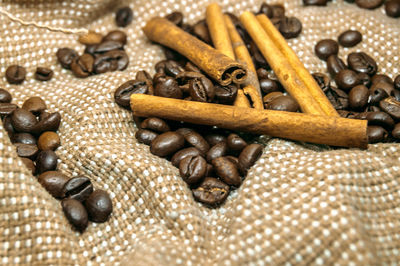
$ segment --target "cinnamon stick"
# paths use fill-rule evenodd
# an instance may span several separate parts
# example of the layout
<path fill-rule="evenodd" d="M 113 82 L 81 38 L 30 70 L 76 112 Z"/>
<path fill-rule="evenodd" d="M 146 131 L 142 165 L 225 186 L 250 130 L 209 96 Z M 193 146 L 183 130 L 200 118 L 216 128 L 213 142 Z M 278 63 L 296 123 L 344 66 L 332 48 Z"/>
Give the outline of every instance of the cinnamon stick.
<path fill-rule="evenodd" d="M 236 97 L 233 105 L 239 107 L 244 107 L 251 108 L 251 105 L 249 101 L 244 93 L 245 92 L 241 89 L 238 89 L 237 95 Z"/>
<path fill-rule="evenodd" d="M 233 83 L 241 84 L 247 79 L 247 72 L 246 67 L 220 52 L 181 29 L 166 19 L 157 17 L 148 21 L 143 30 L 145 34 L 150 40 L 166 46 L 182 54 L 205 72 L 223 86 Z"/>
<path fill-rule="evenodd" d="M 313 97 L 319 104 L 321 108 L 325 113 L 326 115 L 333 116 L 339 116 L 336 110 L 330 102 L 315 80 L 307 70 L 301 62 L 293 50 L 289 46 L 284 38 L 272 23 L 268 17 L 263 14 L 255 16 L 265 31 L 273 41 L 274 43 L 286 58 L 298 74 L 298 75 L 303 81 L 306 86 Z"/>
<path fill-rule="evenodd" d="M 228 129 L 267 135 L 300 141 L 336 146 L 366 148 L 367 146 L 367 121 L 328 116 L 323 116 L 267 110 L 259 110 L 252 108 L 244 108 L 232 106 L 198 102 L 181 100 L 140 94 L 131 94 L 131 108 L 134 115 L 147 117 L 152 116 L 168 119 L 198 124 L 214 126 Z"/>

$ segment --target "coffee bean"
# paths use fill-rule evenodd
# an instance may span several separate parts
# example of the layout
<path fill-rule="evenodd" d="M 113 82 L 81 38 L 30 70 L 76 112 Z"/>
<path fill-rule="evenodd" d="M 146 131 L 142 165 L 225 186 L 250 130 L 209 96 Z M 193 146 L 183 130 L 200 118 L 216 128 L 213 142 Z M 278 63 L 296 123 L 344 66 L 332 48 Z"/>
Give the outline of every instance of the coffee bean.
<path fill-rule="evenodd" d="M 56 55 L 58 60 L 63 68 L 70 69 L 70 66 L 73 60 L 79 56 L 77 52 L 75 50 L 68 48 L 61 48 L 57 51 Z"/>
<path fill-rule="evenodd" d="M 273 13 L 273 17 L 276 18 L 280 18 L 285 16 L 285 9 L 283 5 L 281 4 L 273 4 L 275 5 L 271 5 L 271 6 Z"/>
<path fill-rule="evenodd" d="M 226 141 L 228 149 L 229 149 L 232 151 L 239 152 L 244 149 L 247 145 L 247 142 L 238 135 L 233 133 L 228 136 Z"/>
<path fill-rule="evenodd" d="M 117 41 L 108 40 L 106 41 L 105 41 L 96 46 L 95 53 L 106 53 L 115 50 L 123 49 L 123 45 L 124 46 L 121 42 Z"/>
<path fill-rule="evenodd" d="M 398 74 L 394 80 L 394 85 L 397 90 L 400 90 L 400 74 L 399 76 Z"/>
<path fill-rule="evenodd" d="M 383 111 L 387 113 L 393 118 L 397 120 L 400 120 L 400 101 L 397 100 L 393 97 L 389 97 L 380 101 L 379 106 L 382 110 Z"/>
<path fill-rule="evenodd" d="M 94 45 L 86 45 L 84 52 L 84 53 L 91 54 L 93 56 L 95 56 L 95 52 L 98 44 Z"/>
<path fill-rule="evenodd" d="M 12 101 L 12 97 L 10 93 L 7 90 L 0 88 L 0 103 L 10 103 Z"/>
<path fill-rule="evenodd" d="M 170 128 L 167 123 L 163 120 L 159 118 L 155 117 L 151 117 L 146 119 L 142 122 L 140 127 L 143 129 L 147 129 L 162 133 L 169 131 L 170 131 Z"/>
<path fill-rule="evenodd" d="M 93 186 L 90 180 L 90 179 L 85 176 L 78 176 L 70 179 L 65 184 L 63 188 L 63 192 L 65 196 L 65 197 L 70 198 L 77 200 L 81 202 L 85 201 L 90 195 L 93 191 Z"/>
<path fill-rule="evenodd" d="M 273 8 L 269 5 L 267 3 L 263 2 L 261 5 L 260 9 L 258 13 L 261 14 L 265 14 L 268 18 L 272 18 L 273 16 Z"/>
<path fill-rule="evenodd" d="M 202 156 L 198 155 L 196 156 L 188 156 L 182 159 L 179 164 L 179 171 L 181 176 L 185 182 L 189 184 L 193 184 L 198 182 L 205 176 L 207 168 L 207 162 Z"/>
<path fill-rule="evenodd" d="M 189 130 L 185 131 L 181 130 L 177 130 L 177 132 L 181 134 L 185 139 L 185 141 L 191 145 L 192 146 L 196 148 L 200 151 L 202 155 L 204 155 L 209 151 L 210 147 L 208 143 L 200 134 L 193 130 Z"/>
<path fill-rule="evenodd" d="M 393 94 L 394 89 L 394 85 L 386 82 L 380 81 L 381 82 L 374 83 L 373 82 L 369 90 L 373 91 L 381 89 L 385 91 L 389 96 Z"/>
<path fill-rule="evenodd" d="M 193 62 L 188 61 L 185 65 L 185 67 L 184 67 L 186 71 L 190 72 L 194 72 L 201 73 L 201 71 L 197 66 L 192 63 Z"/>
<path fill-rule="evenodd" d="M 36 170 L 35 164 L 34 163 L 31 159 L 25 158 L 20 158 L 21 160 L 28 169 L 32 174 L 33 175 L 35 174 Z"/>
<path fill-rule="evenodd" d="M 63 189 L 65 185 L 69 180 L 69 177 L 68 177 L 59 171 L 46 171 L 38 176 L 38 180 L 41 185 L 54 197 L 60 199 L 64 198 L 65 197 L 65 193 Z"/>
<path fill-rule="evenodd" d="M 84 203 L 85 206 L 89 216 L 89 219 L 94 222 L 98 223 L 102 223 L 107 221 L 110 216 L 112 212 L 113 208 L 112 202 L 107 192 L 103 190 L 95 190 Z"/>
<path fill-rule="evenodd" d="M 400 123 L 397 123 L 394 128 L 392 132 L 392 136 L 397 139 L 400 139 Z"/>
<path fill-rule="evenodd" d="M 6 130 L 10 137 L 15 133 L 15 131 L 12 125 L 11 121 L 11 117 L 10 115 L 6 115 L 4 118 L 3 122 L 3 126 L 5 130 Z M 3 104 L 0 104 L 0 116 L 1 114 L 1 105 Z"/>
<path fill-rule="evenodd" d="M 347 30 L 339 35 L 338 40 L 339 44 L 343 46 L 344 47 L 351 47 L 355 46 L 362 41 L 362 35 L 359 31 L 353 30 Z"/>
<path fill-rule="evenodd" d="M 338 53 L 339 47 L 337 42 L 331 39 L 323 39 L 318 42 L 314 48 L 315 54 L 322 60 L 327 60 L 328 57 L 332 55 L 337 55 Z"/>
<path fill-rule="evenodd" d="M 86 210 L 82 203 L 76 200 L 72 199 L 63 199 L 61 202 L 62 208 L 65 215 L 67 219 L 78 231 L 83 232 L 86 228 L 88 224 L 88 215 Z"/>
<path fill-rule="evenodd" d="M 0 103 L 0 116 L 6 116 L 11 115 L 14 111 L 18 109 L 18 106 L 16 104 L 8 103 Z"/>
<path fill-rule="evenodd" d="M 385 0 L 355 0 L 355 3 L 361 8 L 370 9 L 374 9 L 382 5 L 384 1 Z"/>
<path fill-rule="evenodd" d="M 113 71 L 117 70 L 122 71 L 126 69 L 129 64 L 129 58 L 125 51 L 121 50 L 114 50 L 106 53 L 102 55 L 98 56 L 98 58 L 102 58 L 103 60 L 110 61 L 109 71 Z M 102 60 L 96 61 L 96 59 L 94 64 L 96 67 L 95 71 L 99 71 L 99 61 L 101 61 Z M 116 68 L 115 69 L 114 64 L 116 64 Z"/>
<path fill-rule="evenodd" d="M 180 134 L 176 132 L 166 132 L 164 133 L 159 135 L 151 142 L 150 149 L 151 153 L 158 156 L 163 157 L 170 155 L 183 148 L 185 142 L 184 137 Z"/>
<path fill-rule="evenodd" d="M 36 167 L 38 174 L 40 174 L 47 171 L 51 171 L 56 169 L 57 168 L 57 164 L 58 156 L 54 153 L 55 152 L 50 150 L 47 150 L 39 152 L 36 158 Z"/>
<path fill-rule="evenodd" d="M 121 27 L 125 27 L 131 23 L 133 19 L 133 12 L 130 7 L 126 6 L 126 7 L 119 8 L 116 13 L 116 17 L 115 18 L 117 26 Z"/>
<path fill-rule="evenodd" d="M 269 104 L 275 99 L 281 96 L 283 96 L 283 93 L 279 91 L 275 92 L 271 92 L 264 96 L 263 99 L 264 107 L 266 108 L 268 105 Z"/>
<path fill-rule="evenodd" d="M 213 146 L 220 142 L 224 142 L 226 141 L 226 137 L 223 135 L 219 133 L 210 133 L 206 135 L 205 138 L 211 147 L 212 146 Z"/>
<path fill-rule="evenodd" d="M 34 135 L 39 135 L 44 132 L 47 131 L 57 131 L 60 125 L 61 121 L 61 116 L 59 112 L 54 112 L 44 118 L 37 123 L 36 124 L 32 129 L 31 133 L 36 134 Z"/>
<path fill-rule="evenodd" d="M 297 112 L 299 110 L 299 106 L 295 99 L 288 95 L 283 95 L 278 97 L 273 100 L 268 104 L 264 107 L 267 109 L 281 111 L 293 112 Z"/>
<path fill-rule="evenodd" d="M 340 110 L 347 109 L 349 105 L 348 99 L 348 95 L 343 91 L 335 87 L 331 86 L 325 93 L 327 97 L 332 104 L 336 110 Z"/>
<path fill-rule="evenodd" d="M 176 80 L 171 77 L 160 77 L 157 81 L 154 90 L 154 94 L 157 96 L 165 97 L 170 98 L 174 98 L 181 99 L 183 96 L 182 90 L 179 87 L 176 81 Z"/>
<path fill-rule="evenodd" d="M 48 131 L 41 134 L 38 140 L 38 148 L 41 150 L 56 150 L 60 145 L 60 139 L 57 133 L 50 131 Z"/>
<path fill-rule="evenodd" d="M 94 58 L 92 55 L 88 54 L 83 54 L 82 56 L 78 57 L 75 58 L 72 62 L 70 66 L 72 71 L 76 77 L 83 78 L 88 77 L 93 71 L 94 62 Z"/>
<path fill-rule="evenodd" d="M 231 161 L 225 157 L 220 157 L 213 159 L 212 162 L 211 162 L 218 177 L 220 177 L 226 184 L 235 186 L 239 187 L 241 183 L 241 179 L 238 170 L 237 166 Z"/>
<path fill-rule="evenodd" d="M 158 134 L 150 130 L 144 129 L 139 129 L 135 134 L 135 136 L 139 143 L 143 143 L 147 145 L 150 145 L 153 140 L 158 136 Z"/>
<path fill-rule="evenodd" d="M 396 18 L 400 17 L 400 1 L 396 0 L 390 0 L 385 3 L 385 10 L 386 14 L 390 17 Z"/>
<path fill-rule="evenodd" d="M 174 12 L 165 16 L 165 18 L 173 23 L 178 26 L 181 26 L 183 21 L 183 14 L 181 12 L 175 11 L 177 12 Z"/>
<path fill-rule="evenodd" d="M 330 55 L 327 59 L 327 69 L 330 74 L 334 79 L 338 73 L 342 70 L 346 69 L 347 67 L 343 60 L 339 58 L 335 53 L 334 55 Z"/>
<path fill-rule="evenodd" d="M 328 1 L 329 0 L 303 0 L 303 4 L 307 6 L 307 5 L 310 6 L 326 6 Z"/>
<path fill-rule="evenodd" d="M 12 135 L 11 140 L 12 143 L 16 143 L 31 144 L 35 144 L 36 146 L 37 141 L 35 137 L 32 134 L 28 133 L 16 133 Z"/>
<path fill-rule="evenodd" d="M 46 103 L 45 102 L 42 98 L 35 96 L 34 97 L 30 97 L 30 98 L 26 100 L 22 106 L 22 109 L 24 109 L 37 115 L 38 115 L 42 112 L 47 109 Z"/>
<path fill-rule="evenodd" d="M 384 89 L 383 89 L 379 87 L 372 87 L 374 88 L 370 88 L 369 93 L 369 98 L 368 102 L 371 104 L 379 104 L 380 101 L 390 96 L 389 95 Z"/>
<path fill-rule="evenodd" d="M 170 76 L 175 78 L 181 73 L 185 71 L 183 67 L 181 67 L 176 61 L 170 60 L 166 60 L 164 64 L 164 70 L 165 74 L 169 75 Z"/>
<path fill-rule="evenodd" d="M 343 69 L 345 70 L 342 70 L 336 75 L 335 80 L 336 84 L 340 87 L 339 88 L 345 91 L 348 91 L 354 87 L 360 84 L 360 81 L 356 72 L 352 70 L 348 69 Z"/>
<path fill-rule="evenodd" d="M 35 116 L 30 112 L 24 109 L 16 109 L 11 115 L 11 122 L 13 126 L 14 129 L 18 132 L 27 132 L 27 133 L 31 132 L 34 127 L 37 123 L 37 120 Z"/>
<path fill-rule="evenodd" d="M 280 88 L 277 82 L 274 80 L 267 78 L 262 78 L 264 79 L 260 79 L 259 82 L 261 91 L 265 94 L 269 94 L 270 92 L 279 91 L 280 89 Z"/>
<path fill-rule="evenodd" d="M 25 79 L 26 75 L 26 70 L 24 67 L 16 65 L 10 65 L 6 70 L 5 74 L 7 81 L 11 84 L 18 84 L 22 83 Z"/>
<path fill-rule="evenodd" d="M 388 133 L 383 127 L 377 126 L 373 126 L 373 125 L 367 127 L 367 131 L 368 143 L 376 143 L 385 141 L 388 137 Z"/>
<path fill-rule="evenodd" d="M 109 41 L 115 41 L 120 43 L 123 45 L 125 45 L 127 42 L 127 36 L 123 31 L 117 30 L 112 30 L 114 31 L 110 31 L 107 35 L 103 37 L 102 42 Z"/>
<path fill-rule="evenodd" d="M 360 79 L 360 84 L 365 86 L 369 88 L 370 87 L 372 82 L 370 76 L 368 74 L 364 73 L 359 73 L 357 74 L 358 76 L 359 81 Z"/>
<path fill-rule="evenodd" d="M 318 84 L 321 89 L 325 92 L 326 91 L 331 88 L 331 81 L 329 77 L 325 74 L 324 73 L 320 73 L 316 72 L 318 73 L 313 73 L 312 75 L 314 79 Z"/>
<path fill-rule="evenodd" d="M 192 79 L 189 83 L 190 95 L 192 99 L 192 100 L 196 101 L 205 102 L 210 102 L 214 99 L 215 93 L 215 89 L 213 84 L 209 79 L 204 76 L 200 78 L 198 78 Z"/>
<path fill-rule="evenodd" d="M 392 119 L 390 115 L 384 112 L 368 112 L 366 118 L 368 121 L 368 125 L 375 125 L 384 127 L 386 129 L 391 129 L 393 128 L 395 124 L 393 119 Z"/>
<path fill-rule="evenodd" d="M 257 160 L 259 159 L 262 154 L 263 150 L 263 146 L 259 144 L 251 144 L 244 148 L 243 150 L 240 154 L 238 158 L 239 162 L 239 168 L 243 174 L 246 174 L 247 170 L 254 165 Z"/>
<path fill-rule="evenodd" d="M 256 68 L 263 68 L 270 69 L 270 67 L 268 63 L 254 42 L 251 40 L 249 44 L 249 51 L 256 66 Z M 282 18 L 279 18 L 279 22 L 281 19 Z"/>
<path fill-rule="evenodd" d="M 133 80 L 129 80 L 118 87 L 114 94 L 114 98 L 117 104 L 125 108 L 130 108 L 130 96 L 133 94 L 148 94 L 149 90 L 149 88 L 148 84 L 144 81 Z"/>
<path fill-rule="evenodd" d="M 224 104 L 232 104 L 236 98 L 238 90 L 237 86 L 233 85 L 223 86 L 216 85 L 218 86 L 215 86 L 215 97 L 219 103 Z"/>
<path fill-rule="evenodd" d="M 207 25 L 205 20 L 200 20 L 200 21 L 196 23 L 193 27 L 193 34 L 198 38 L 204 42 L 208 44 L 211 44 L 212 42 Z"/>
<path fill-rule="evenodd" d="M 269 79 L 269 73 L 267 69 L 263 68 L 258 68 L 257 71 L 257 75 L 259 80 L 264 79 Z"/>
<path fill-rule="evenodd" d="M 229 186 L 215 178 L 210 177 L 206 177 L 203 181 L 198 188 L 192 190 L 195 199 L 200 202 L 211 206 L 215 206 L 220 204 L 225 201 L 229 194 Z"/>
<path fill-rule="evenodd" d="M 372 84 L 377 84 L 375 83 L 383 82 L 393 85 L 393 80 L 388 76 L 384 74 L 376 74 L 372 76 L 371 80 Z"/>
<path fill-rule="evenodd" d="M 46 81 L 50 80 L 53 76 L 54 72 L 51 69 L 42 67 L 37 67 L 35 74 L 35 78 L 40 81 Z"/>
<path fill-rule="evenodd" d="M 353 52 L 348 55 L 347 61 L 349 68 L 357 72 L 361 73 L 365 73 L 371 76 L 372 76 L 377 72 L 378 68 L 377 64 L 376 64 L 375 60 L 365 53 L 363 52 Z"/>
<path fill-rule="evenodd" d="M 363 85 L 357 85 L 350 90 L 349 95 L 349 107 L 353 110 L 360 110 L 364 108 L 368 102 L 369 96 L 369 91 L 367 87 Z"/>
<path fill-rule="evenodd" d="M 300 20 L 295 17 L 284 17 L 281 21 L 279 28 L 280 33 L 284 36 L 285 39 L 289 39 L 298 37 L 302 30 L 302 24 Z"/>
<path fill-rule="evenodd" d="M 207 162 L 211 162 L 215 159 L 226 155 L 227 151 L 227 143 L 225 142 L 219 142 L 210 148 L 206 155 Z"/>
<path fill-rule="evenodd" d="M 172 156 L 171 161 L 172 165 L 176 166 L 174 167 L 179 167 L 179 164 L 181 160 L 189 156 L 193 156 L 194 157 L 200 155 L 201 155 L 201 153 L 197 148 L 193 147 L 189 147 L 178 151 Z"/>

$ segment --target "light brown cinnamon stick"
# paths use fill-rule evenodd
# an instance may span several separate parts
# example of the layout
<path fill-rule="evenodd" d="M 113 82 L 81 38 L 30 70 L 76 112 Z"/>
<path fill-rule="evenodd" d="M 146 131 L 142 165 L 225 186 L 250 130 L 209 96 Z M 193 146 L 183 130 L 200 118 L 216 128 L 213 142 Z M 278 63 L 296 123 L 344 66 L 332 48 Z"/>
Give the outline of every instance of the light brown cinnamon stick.
<path fill-rule="evenodd" d="M 146 35 L 150 40 L 164 45 L 178 52 L 183 55 L 191 61 L 219 83 L 224 86 L 234 83 L 241 84 L 247 79 L 247 72 L 246 67 L 218 51 L 210 46 L 184 31 L 166 19 L 157 17 L 148 21 L 143 30 Z"/>
<path fill-rule="evenodd" d="M 135 116 L 142 116 L 146 117 L 153 116 L 168 119 L 198 124 L 215 126 L 228 129 L 267 135 L 300 141 L 336 146 L 366 148 L 367 146 L 367 121 L 328 116 L 323 116 L 267 110 L 259 110 L 252 108 L 244 108 L 232 106 L 198 102 L 181 100 L 140 94 L 132 94 L 131 99 L 131 108 Z"/>
<path fill-rule="evenodd" d="M 236 97 L 233 105 L 239 107 L 245 107 L 250 108 L 252 107 L 249 101 L 244 93 L 245 92 L 241 89 L 238 89 L 237 95 Z"/>

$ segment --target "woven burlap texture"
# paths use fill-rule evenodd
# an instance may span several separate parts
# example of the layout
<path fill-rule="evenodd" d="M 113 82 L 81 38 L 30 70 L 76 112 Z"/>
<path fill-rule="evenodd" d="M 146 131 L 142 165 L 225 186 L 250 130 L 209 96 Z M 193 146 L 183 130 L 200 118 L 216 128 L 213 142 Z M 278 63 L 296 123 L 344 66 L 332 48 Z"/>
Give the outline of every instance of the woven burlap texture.
<path fill-rule="evenodd" d="M 313 264 L 328 265 L 333 263 L 351 265 L 389 264 L 400 261 L 400 144 L 373 144 L 365 151 L 354 149 L 328 149 L 324 147 L 262 137 L 258 140 L 265 145 L 262 157 L 249 172 L 242 186 L 231 194 L 224 205 L 216 209 L 209 209 L 194 201 L 191 192 L 179 176 L 179 171 L 167 161 L 151 154 L 148 146 L 138 143 L 134 136 L 136 129 L 130 112 L 114 104 L 113 93 L 120 84 L 134 77 L 136 71 L 144 69 L 154 74 L 153 65 L 163 57 L 159 47 L 148 43 L 141 30 L 147 20 L 156 15 L 164 15 L 174 10 L 181 10 L 186 16 L 187 22 L 192 23 L 205 16 L 205 7 L 212 1 L 200 0 L 136 0 L 128 3 L 136 15 L 131 25 L 123 29 L 130 36 L 126 49 L 131 61 L 127 70 L 78 79 L 57 63 L 55 53 L 59 47 L 70 47 L 82 52 L 84 47 L 78 43 L 76 35 L 70 35 L 30 26 L 22 26 L 0 15 L 0 72 L 4 73 L 7 66 L 17 64 L 25 66 L 28 70 L 27 80 L 21 85 L 9 85 L 1 73 L 0 86 L 10 91 L 19 106 L 30 96 L 42 95 L 51 111 L 59 111 L 62 115 L 62 123 L 59 132 L 63 145 L 56 151 L 60 158 L 59 169 L 70 176 L 88 175 L 96 187 L 110 191 L 115 211 L 109 221 L 102 224 L 91 223 L 83 235 L 73 231 L 62 212 L 60 202 L 51 197 L 23 165 L 1 124 L 0 127 L 0 264 L 60 265 L 109 264 L 121 263 L 137 265 L 216 265 Z M 357 29 L 363 33 L 364 41 L 352 49 L 341 48 L 339 54 L 343 59 L 351 51 L 366 51 L 377 60 L 381 72 L 393 77 L 399 73 L 400 20 L 388 18 L 382 8 L 372 11 L 363 10 L 342 1 L 332 1 L 325 7 L 304 7 L 301 0 L 286 0 L 287 14 L 297 16 L 303 23 L 303 34 L 289 42 L 309 70 L 326 72 L 325 65 L 312 52 L 317 39 L 336 38 L 344 29 Z M 1 8 L 26 21 L 35 21 L 44 25 L 74 29 L 83 27 L 105 33 L 115 28 L 114 13 L 116 8 L 127 3 L 113 0 L 37 1 L 9 1 L 1 2 Z M 219 2 L 224 10 L 239 14 L 244 10 L 257 11 L 262 1 L 254 0 L 225 0 Z M 37 66 L 45 66 L 54 69 L 54 78 L 48 82 L 38 82 L 32 76 Z"/>

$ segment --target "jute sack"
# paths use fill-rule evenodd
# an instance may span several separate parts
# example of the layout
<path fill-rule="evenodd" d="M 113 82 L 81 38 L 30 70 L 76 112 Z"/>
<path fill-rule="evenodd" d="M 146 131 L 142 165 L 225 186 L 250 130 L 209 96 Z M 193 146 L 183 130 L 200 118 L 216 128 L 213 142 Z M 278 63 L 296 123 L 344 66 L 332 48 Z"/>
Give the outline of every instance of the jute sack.
<path fill-rule="evenodd" d="M 25 66 L 28 71 L 27 80 L 21 85 L 9 85 L 1 73 L 0 86 L 10 91 L 14 97 L 13 102 L 21 105 L 28 97 L 39 95 L 45 99 L 51 111 L 59 111 L 62 115 L 62 124 L 59 133 L 63 144 L 57 151 L 61 161 L 58 168 L 69 176 L 82 175 L 90 177 L 96 187 L 110 192 L 114 206 L 114 213 L 108 222 L 101 224 L 91 223 L 84 234 L 74 232 L 64 216 L 59 202 L 46 192 L 20 161 L 4 129 L 0 124 L 0 264 L 58 265 L 113 264 L 123 262 L 134 265 L 210 265 L 317 264 L 328 265 L 334 263 L 348 265 L 394 264 L 400 261 L 400 144 L 377 144 L 364 151 L 355 149 L 335 149 L 262 137 L 257 140 L 265 146 L 262 157 L 249 172 L 242 186 L 230 196 L 221 208 L 209 209 L 194 201 L 190 190 L 180 177 L 178 170 L 167 161 L 151 154 L 147 146 L 137 143 L 134 136 L 136 130 L 130 112 L 114 104 L 113 92 L 122 83 L 132 78 L 137 70 L 144 69 L 154 74 L 153 65 L 163 57 L 160 48 L 149 43 L 140 30 L 150 17 L 180 10 L 185 14 L 188 23 L 193 23 L 204 16 L 205 8 L 211 1 L 179 0 L 158 1 L 135 0 L 128 4 L 135 12 L 134 21 L 125 30 L 130 38 L 126 49 L 131 61 L 128 70 L 78 79 L 56 62 L 55 52 L 61 47 L 70 47 L 82 52 L 83 46 L 78 43 L 76 35 L 50 31 L 36 26 L 24 26 L 0 15 L 0 70 L 3 74 L 8 65 L 17 64 Z M 344 59 L 351 51 L 365 51 L 377 60 L 381 72 L 393 77 L 399 73 L 400 20 L 386 17 L 382 8 L 372 11 L 363 10 L 340 0 L 329 2 L 328 7 L 304 7 L 301 0 L 284 1 L 288 14 L 298 17 L 303 23 L 303 34 L 289 42 L 311 72 L 325 71 L 325 65 L 313 53 L 313 47 L 317 40 L 324 38 L 336 38 L 342 32 L 350 28 L 360 30 L 364 36 L 363 42 L 352 49 L 340 49 L 339 55 Z M 87 28 L 103 33 L 116 28 L 113 14 L 116 8 L 128 3 L 113 0 L 91 1 L 78 0 L 4 1 L 0 5 L 2 11 L 6 11 L 25 21 L 34 21 L 41 25 L 71 29 Z M 257 11 L 262 1 L 256 0 L 219 1 L 224 10 L 239 14 L 244 10 Z M 56 73 L 50 82 L 38 82 L 32 76 L 37 66 L 51 67 Z"/>

